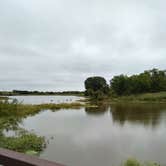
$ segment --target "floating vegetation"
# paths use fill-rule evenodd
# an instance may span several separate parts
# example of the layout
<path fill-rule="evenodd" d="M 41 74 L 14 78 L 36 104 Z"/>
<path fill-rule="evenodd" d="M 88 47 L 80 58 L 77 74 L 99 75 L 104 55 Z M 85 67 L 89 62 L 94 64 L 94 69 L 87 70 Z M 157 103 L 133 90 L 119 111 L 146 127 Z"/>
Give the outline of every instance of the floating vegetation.
<path fill-rule="evenodd" d="M 7 136 L 1 134 L 0 139 L 0 147 L 16 151 L 20 152 L 24 152 L 25 153 L 29 151 L 32 151 L 38 153 L 42 151 L 45 147 L 46 145 L 44 137 L 37 136 L 36 134 L 28 132 L 29 131 L 23 131 L 25 132 L 21 132 L 19 135 L 11 136 L 7 137 Z"/>
<path fill-rule="evenodd" d="M 133 158 L 131 158 L 129 159 L 122 164 L 122 166 L 160 166 L 160 164 L 153 162 L 146 162 L 142 163 L 137 160 Z"/>

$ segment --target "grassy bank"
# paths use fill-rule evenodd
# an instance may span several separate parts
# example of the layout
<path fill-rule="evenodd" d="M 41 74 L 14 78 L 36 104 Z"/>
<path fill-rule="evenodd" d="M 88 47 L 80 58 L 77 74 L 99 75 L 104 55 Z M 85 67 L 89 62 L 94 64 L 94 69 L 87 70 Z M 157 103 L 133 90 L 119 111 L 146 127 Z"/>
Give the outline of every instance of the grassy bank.
<path fill-rule="evenodd" d="M 18 116 L 22 116 L 32 114 L 38 113 L 40 111 L 47 109 L 55 110 L 62 109 L 78 109 L 86 105 L 82 104 L 83 103 L 69 103 L 53 104 L 46 104 L 34 105 L 26 104 L 12 103 L 8 103 L 7 101 L 5 102 L 0 102 L 0 116 L 2 113 L 4 117 L 4 115 L 9 116 L 13 114 Z"/>
<path fill-rule="evenodd" d="M 123 96 L 113 97 L 109 98 L 109 101 L 114 102 L 151 102 L 162 103 L 166 103 L 166 92 L 161 92 L 157 93 L 148 93 L 136 95 Z"/>

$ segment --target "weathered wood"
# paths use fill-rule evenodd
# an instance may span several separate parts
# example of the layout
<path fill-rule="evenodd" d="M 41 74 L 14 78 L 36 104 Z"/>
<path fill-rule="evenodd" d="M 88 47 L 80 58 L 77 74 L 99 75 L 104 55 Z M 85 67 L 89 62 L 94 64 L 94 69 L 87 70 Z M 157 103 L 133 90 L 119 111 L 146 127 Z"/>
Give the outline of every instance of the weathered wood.
<path fill-rule="evenodd" d="M 57 163 L 56 163 L 41 159 L 37 158 L 38 157 L 31 156 L 24 154 L 20 153 L 5 149 L 0 148 L 0 164 L 4 165 L 5 166 L 65 166 Z"/>

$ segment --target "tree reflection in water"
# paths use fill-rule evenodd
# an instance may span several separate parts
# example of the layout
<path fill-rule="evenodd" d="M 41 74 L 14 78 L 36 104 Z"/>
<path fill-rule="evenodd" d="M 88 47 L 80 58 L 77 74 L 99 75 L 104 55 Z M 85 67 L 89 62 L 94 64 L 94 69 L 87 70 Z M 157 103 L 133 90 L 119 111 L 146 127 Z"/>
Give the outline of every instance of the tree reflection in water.
<path fill-rule="evenodd" d="M 137 104 L 120 103 L 116 104 L 112 104 L 111 107 L 110 111 L 112 115 L 112 118 L 113 122 L 118 123 L 121 125 L 123 125 L 127 122 L 132 123 L 142 124 L 146 126 L 157 127 L 157 126 L 160 122 L 163 115 L 164 114 L 166 114 L 166 104 L 139 104 L 141 103 Z"/>
<path fill-rule="evenodd" d="M 109 111 L 110 107 L 108 104 L 101 104 L 100 106 L 96 107 L 87 107 L 86 106 L 85 111 L 88 115 L 97 116 L 101 116 L 105 114 L 105 113 Z"/>

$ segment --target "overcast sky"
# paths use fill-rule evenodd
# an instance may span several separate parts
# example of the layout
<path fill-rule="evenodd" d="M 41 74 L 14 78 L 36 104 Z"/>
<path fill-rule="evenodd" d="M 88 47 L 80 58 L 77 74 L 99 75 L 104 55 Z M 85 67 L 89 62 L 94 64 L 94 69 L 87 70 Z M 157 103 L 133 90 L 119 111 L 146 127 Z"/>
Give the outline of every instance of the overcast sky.
<path fill-rule="evenodd" d="M 120 74 L 129 74 L 138 73 L 155 67 L 162 69 L 166 68 L 166 0 L 0 0 L 0 90 L 10 90 L 14 89 L 29 90 L 52 90 L 56 91 L 63 90 L 83 90 L 84 86 L 83 82 L 87 77 L 97 75 L 103 76 L 108 80 L 115 75 Z"/>

